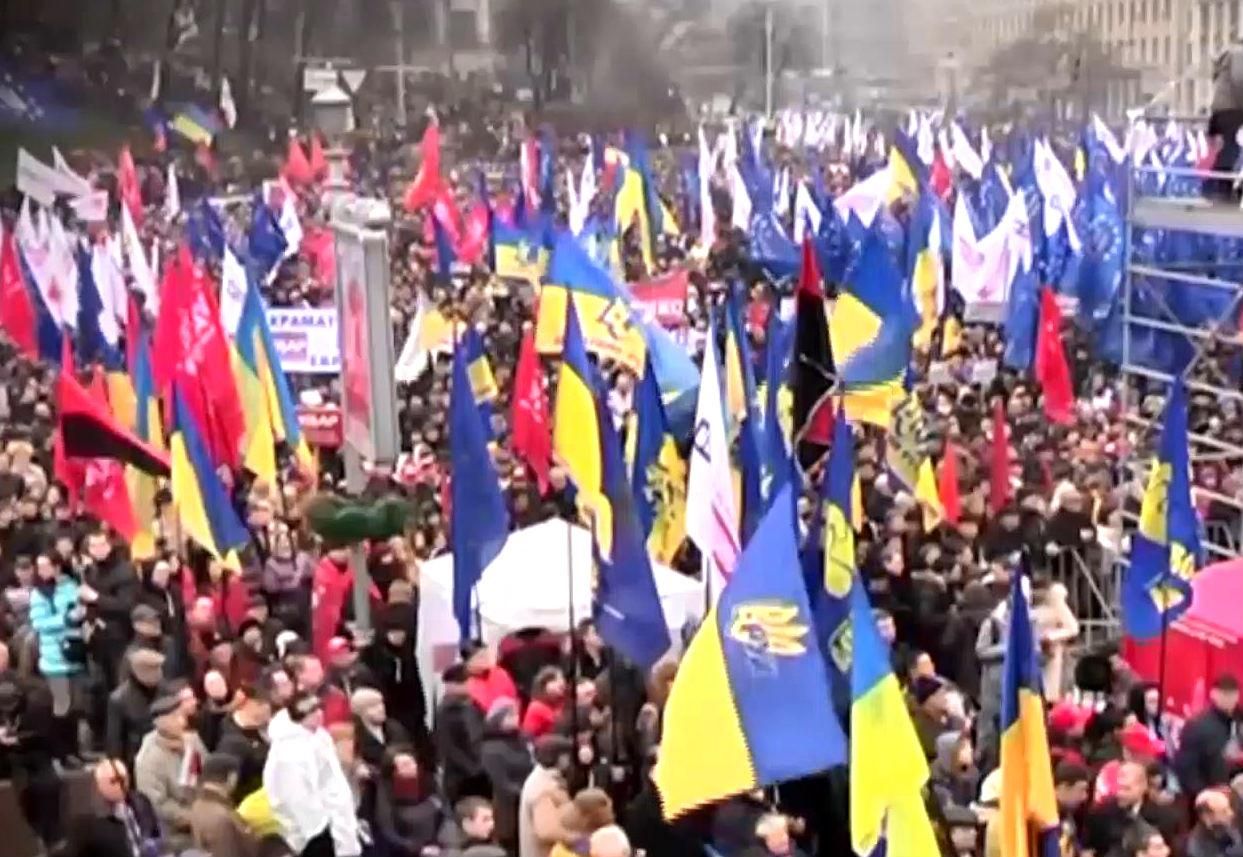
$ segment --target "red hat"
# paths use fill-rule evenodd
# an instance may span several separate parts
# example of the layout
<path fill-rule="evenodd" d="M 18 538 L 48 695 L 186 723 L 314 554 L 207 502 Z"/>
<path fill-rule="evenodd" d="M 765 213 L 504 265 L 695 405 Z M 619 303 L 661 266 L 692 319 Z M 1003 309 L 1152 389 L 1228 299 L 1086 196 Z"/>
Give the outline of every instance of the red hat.
<path fill-rule="evenodd" d="M 1049 711 L 1048 722 L 1050 730 L 1063 734 L 1070 734 L 1084 729 L 1093 715 L 1092 709 L 1068 701 L 1062 701 L 1053 706 Z"/>
<path fill-rule="evenodd" d="M 348 653 L 352 651 L 352 647 L 349 641 L 343 637 L 338 636 L 330 639 L 327 645 L 326 653 L 329 658 Z"/>
<path fill-rule="evenodd" d="M 1166 749 L 1165 743 L 1152 735 L 1148 728 L 1142 724 L 1134 722 L 1124 727 L 1120 735 L 1120 745 L 1133 756 L 1155 759 L 1164 756 Z"/>

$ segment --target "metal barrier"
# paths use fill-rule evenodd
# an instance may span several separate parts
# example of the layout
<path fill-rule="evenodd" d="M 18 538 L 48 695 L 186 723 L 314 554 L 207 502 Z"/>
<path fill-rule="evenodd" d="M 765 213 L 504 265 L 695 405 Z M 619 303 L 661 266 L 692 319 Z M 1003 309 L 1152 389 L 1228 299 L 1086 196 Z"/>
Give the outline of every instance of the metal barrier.
<path fill-rule="evenodd" d="M 1052 580 L 1066 587 L 1068 594 L 1068 605 L 1080 623 L 1080 636 L 1076 648 L 1090 649 L 1100 644 L 1117 639 L 1120 633 L 1120 615 L 1121 567 L 1118 556 L 1106 548 L 1095 546 L 1089 549 L 1064 548 L 1050 558 L 1050 571 Z"/>

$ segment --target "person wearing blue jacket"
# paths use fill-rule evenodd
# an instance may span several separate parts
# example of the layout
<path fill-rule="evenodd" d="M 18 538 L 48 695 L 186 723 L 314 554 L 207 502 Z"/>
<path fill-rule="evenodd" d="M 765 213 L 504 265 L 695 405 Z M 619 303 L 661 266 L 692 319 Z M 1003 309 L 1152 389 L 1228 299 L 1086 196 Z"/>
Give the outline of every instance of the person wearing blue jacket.
<path fill-rule="evenodd" d="M 30 602 L 30 623 L 38 641 L 38 669 L 48 686 L 52 699 L 52 744 L 54 755 L 63 765 L 71 767 L 80 764 L 76 756 L 78 748 L 77 729 L 81 681 L 84 673 L 84 648 L 81 637 L 82 608 L 79 602 L 79 586 L 76 580 L 64 571 L 59 562 L 42 553 L 36 560 L 36 579 Z"/>

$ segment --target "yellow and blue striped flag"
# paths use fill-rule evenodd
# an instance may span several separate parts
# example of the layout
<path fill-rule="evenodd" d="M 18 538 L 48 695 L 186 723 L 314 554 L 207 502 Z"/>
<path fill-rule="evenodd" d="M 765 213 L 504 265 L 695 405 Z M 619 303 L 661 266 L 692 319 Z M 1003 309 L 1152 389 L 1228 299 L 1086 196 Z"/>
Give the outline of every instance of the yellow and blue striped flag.
<path fill-rule="evenodd" d="M 567 469 L 575 487 L 580 507 L 589 510 L 596 516 L 595 525 L 604 533 L 612 533 L 612 524 L 604 519 L 610 514 L 602 498 L 601 424 L 596 402 L 594 376 L 578 322 L 579 316 L 574 310 L 574 300 L 570 298 L 565 320 L 562 356 L 553 411 L 553 456 Z"/>
<path fill-rule="evenodd" d="M 846 741 L 831 703 L 827 669 L 814 637 L 806 589 L 799 573 L 792 486 L 787 485 L 774 501 L 744 552 L 717 603 L 711 607 L 681 662 L 665 709 L 661 753 L 654 775 L 667 820 L 679 817 L 701 806 L 758 788 L 822 771 L 845 762 Z"/>
<path fill-rule="evenodd" d="M 1023 568 L 1013 575 L 1010 598 L 1010 620 L 1003 664 L 1000 730 L 1001 739 L 1000 764 L 1002 782 L 1000 808 L 1001 852 L 1004 857 L 1058 857 L 1059 810 L 1054 792 L 1050 753 L 1045 726 L 1045 716 L 1038 653 L 1027 601 L 1021 586 L 1027 570 Z"/>
<path fill-rule="evenodd" d="M 156 392 L 152 369 L 149 336 L 146 331 L 135 331 L 138 340 L 134 350 L 134 364 L 131 368 L 135 400 L 133 429 L 138 438 L 158 449 L 166 449 L 163 427 L 161 404 Z M 154 558 L 156 554 L 155 543 L 157 533 L 156 499 L 159 489 L 159 479 L 132 466 L 126 468 L 127 485 L 134 508 L 138 530 L 131 544 L 131 555 L 138 561 Z"/>
<path fill-rule="evenodd" d="M 1139 525 L 1132 538 L 1130 562 L 1124 575 L 1122 600 L 1124 627 L 1127 634 L 1139 640 L 1152 639 L 1190 607 L 1193 593 L 1191 582 L 1202 559 L 1200 524 L 1192 499 L 1189 466 L 1187 391 L 1180 377 L 1172 385 L 1166 405 L 1163 431 L 1141 507 Z"/>
<path fill-rule="evenodd" d="M 888 646 L 879 634 L 865 588 L 859 584 L 851 587 L 852 647 L 851 660 L 850 823 L 853 850 L 857 855 L 871 855 L 883 840 L 889 855 L 936 855 L 941 853 L 921 793 L 929 778 L 929 768 L 898 681 L 892 671 Z"/>
<path fill-rule="evenodd" d="M 236 552 L 249 542 L 249 533 L 238 517 L 228 494 L 212 464 L 200 431 L 178 385 L 174 384 L 170 449 L 172 494 L 183 531 L 210 554 L 230 568 L 241 571 Z"/>
<path fill-rule="evenodd" d="M 494 406 L 499 394 L 499 390 L 483 345 L 482 336 L 471 326 L 464 334 L 462 343 L 467 364 L 467 371 L 474 400 L 479 412 L 487 439 L 491 441 L 494 437 L 492 422 Z"/>

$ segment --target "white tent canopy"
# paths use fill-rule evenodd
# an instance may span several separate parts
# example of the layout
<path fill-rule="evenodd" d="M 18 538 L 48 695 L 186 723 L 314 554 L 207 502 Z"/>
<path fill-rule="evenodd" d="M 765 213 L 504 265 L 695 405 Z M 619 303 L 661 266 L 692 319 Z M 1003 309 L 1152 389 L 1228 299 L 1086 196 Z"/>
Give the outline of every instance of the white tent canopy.
<path fill-rule="evenodd" d="M 573 624 L 591 615 L 593 567 L 591 534 L 585 529 L 555 518 L 512 533 L 497 558 L 486 568 L 476 589 L 483 641 L 493 645 L 512 632 L 529 627 L 543 627 L 555 632 L 567 632 Z M 453 558 L 450 552 L 423 563 L 420 570 L 419 628 L 418 655 L 425 686 L 455 658 L 460 635 L 452 610 L 453 588 Z M 696 621 L 703 616 L 703 591 L 700 583 L 653 561 L 653 570 L 666 621 L 675 642 L 687 620 Z M 569 612 L 572 569 L 573 615 Z"/>

